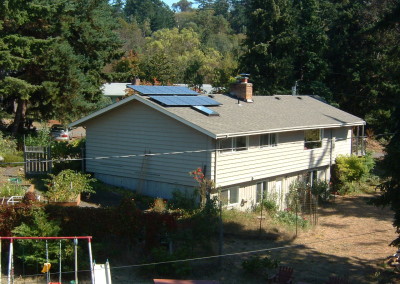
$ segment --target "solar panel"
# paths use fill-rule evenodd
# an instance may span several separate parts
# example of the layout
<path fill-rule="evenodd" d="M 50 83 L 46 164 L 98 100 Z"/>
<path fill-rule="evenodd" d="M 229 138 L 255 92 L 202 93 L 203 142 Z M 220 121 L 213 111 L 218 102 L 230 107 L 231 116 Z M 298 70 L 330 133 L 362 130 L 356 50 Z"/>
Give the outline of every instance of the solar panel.
<path fill-rule="evenodd" d="M 208 97 L 202 96 L 149 96 L 151 99 L 165 106 L 217 106 L 222 104 Z"/>
<path fill-rule="evenodd" d="M 155 86 L 133 85 L 127 85 L 127 88 L 130 88 L 138 92 L 143 95 L 187 95 L 196 96 L 200 94 L 186 87 L 178 86 Z"/>
<path fill-rule="evenodd" d="M 219 116 L 219 113 L 215 112 L 215 111 L 210 109 L 203 106 L 190 106 L 194 109 L 202 113 L 207 115 L 208 116 Z"/>

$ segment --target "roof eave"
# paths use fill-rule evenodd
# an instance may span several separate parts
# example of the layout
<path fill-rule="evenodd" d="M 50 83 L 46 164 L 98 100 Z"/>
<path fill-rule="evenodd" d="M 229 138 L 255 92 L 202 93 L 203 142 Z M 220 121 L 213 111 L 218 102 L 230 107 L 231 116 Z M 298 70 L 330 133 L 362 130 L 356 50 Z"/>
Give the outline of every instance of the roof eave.
<path fill-rule="evenodd" d="M 278 129 L 260 130 L 254 131 L 227 133 L 221 133 L 216 135 L 216 139 L 226 138 L 230 137 L 234 137 L 250 135 L 256 135 L 270 133 L 276 133 L 294 131 L 299 131 L 312 129 L 316 129 L 337 128 L 342 127 L 361 126 L 366 124 L 365 121 L 358 121 L 360 122 L 344 123 L 338 124 L 320 125 L 302 126 L 298 127 L 276 128 Z"/>

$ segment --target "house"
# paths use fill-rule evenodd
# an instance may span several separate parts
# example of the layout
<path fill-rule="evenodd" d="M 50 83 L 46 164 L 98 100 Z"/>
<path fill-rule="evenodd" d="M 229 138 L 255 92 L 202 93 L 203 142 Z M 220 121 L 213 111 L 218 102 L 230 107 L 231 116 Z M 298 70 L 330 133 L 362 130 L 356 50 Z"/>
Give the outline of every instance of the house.
<path fill-rule="evenodd" d="M 211 85 L 211 84 L 202 84 L 200 88 L 202 94 L 212 94 L 216 92 L 216 91 L 221 88 L 216 88 Z M 174 84 L 174 86 L 191 87 L 187 84 Z"/>
<path fill-rule="evenodd" d="M 104 96 L 110 98 L 112 102 L 113 103 L 117 102 L 126 96 L 126 94 L 127 84 L 131 84 L 129 83 L 106 83 L 102 85 L 101 89 Z"/>
<path fill-rule="evenodd" d="M 353 127 L 363 130 L 365 122 L 361 119 L 309 96 L 292 96 L 286 95 L 252 96 L 252 83 L 240 82 L 232 90 L 231 95 L 218 94 L 210 96 L 176 93 L 156 87 L 127 85 L 140 92 L 72 123 L 71 126 L 85 126 L 87 131 L 86 152 L 86 167 L 88 172 L 94 173 L 96 178 L 113 185 L 125 187 L 151 196 L 169 198 L 174 190 L 192 190 L 197 185 L 188 172 L 201 168 L 207 178 L 212 179 L 221 190 L 221 197 L 226 205 L 243 209 L 252 208 L 259 200 L 261 192 L 273 193 L 282 207 L 291 182 L 306 177 L 311 182 L 317 178 L 330 181 L 330 168 L 338 154 L 350 154 L 352 149 Z"/>

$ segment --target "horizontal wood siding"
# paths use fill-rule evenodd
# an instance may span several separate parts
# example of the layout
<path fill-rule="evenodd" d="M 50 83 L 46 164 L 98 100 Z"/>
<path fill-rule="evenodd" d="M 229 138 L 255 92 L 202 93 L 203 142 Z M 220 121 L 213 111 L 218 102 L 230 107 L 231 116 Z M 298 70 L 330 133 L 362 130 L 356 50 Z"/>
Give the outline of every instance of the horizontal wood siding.
<path fill-rule="evenodd" d="M 88 122 L 86 132 L 87 145 L 86 154 L 88 159 L 87 164 L 87 171 L 95 173 L 104 180 L 112 181 L 110 183 L 134 189 L 139 185 L 145 188 L 150 185 L 153 187 L 159 185 L 160 192 L 152 190 L 158 196 L 167 196 L 163 193 L 166 189 L 165 184 L 169 184 L 171 189 L 178 187 L 192 187 L 196 184 L 188 172 L 208 164 L 206 175 L 210 175 L 211 152 L 206 151 L 198 153 L 184 153 L 188 151 L 194 151 L 212 148 L 212 140 L 199 132 L 137 101 L 133 101 L 115 110 L 108 112 Z M 144 158 L 143 154 L 154 154 Z"/>
<path fill-rule="evenodd" d="M 267 147 L 261 148 L 257 146 L 257 136 L 253 136 L 249 138 L 249 149 L 245 151 L 241 151 L 226 153 L 216 153 L 217 177 L 216 182 L 218 186 L 224 187 L 229 185 L 250 182 L 254 180 L 261 180 L 303 171 L 310 169 L 329 166 L 334 161 L 335 155 L 340 154 L 350 153 L 351 140 L 349 136 L 351 133 L 351 128 L 343 128 L 339 129 L 332 129 L 332 135 L 337 141 L 331 144 L 331 130 L 326 128 L 323 132 L 322 147 L 308 150 L 304 150 L 304 131 L 278 133 L 278 145 L 275 147 Z"/>
<path fill-rule="evenodd" d="M 349 126 L 348 128 L 340 128 L 334 129 L 333 133 L 335 138 L 336 138 L 334 150 L 334 159 L 339 155 L 350 155 L 351 153 L 351 144 L 352 130 Z"/>

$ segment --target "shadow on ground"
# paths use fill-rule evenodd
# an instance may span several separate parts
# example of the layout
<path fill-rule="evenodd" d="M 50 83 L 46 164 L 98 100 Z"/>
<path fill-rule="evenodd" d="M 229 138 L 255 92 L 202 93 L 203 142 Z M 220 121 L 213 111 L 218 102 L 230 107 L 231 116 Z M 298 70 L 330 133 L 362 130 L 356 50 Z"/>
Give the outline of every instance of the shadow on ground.
<path fill-rule="evenodd" d="M 373 218 L 377 220 L 387 221 L 393 218 L 393 213 L 383 208 L 377 207 L 367 203 L 376 195 L 363 195 L 361 196 L 354 196 L 338 197 L 332 202 L 322 205 L 319 209 L 318 213 L 320 216 L 341 215 L 344 217 L 350 217 L 369 218 Z"/>

